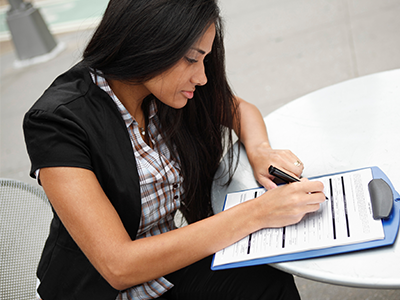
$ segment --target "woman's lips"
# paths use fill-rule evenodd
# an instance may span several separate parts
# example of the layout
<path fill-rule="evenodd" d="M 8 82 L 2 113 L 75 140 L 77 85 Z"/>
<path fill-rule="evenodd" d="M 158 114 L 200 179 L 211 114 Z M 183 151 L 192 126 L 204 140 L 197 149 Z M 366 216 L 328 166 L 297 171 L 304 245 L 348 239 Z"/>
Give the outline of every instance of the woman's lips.
<path fill-rule="evenodd" d="M 195 91 L 184 91 L 182 92 L 186 98 L 191 99 L 193 98 L 194 92 Z"/>

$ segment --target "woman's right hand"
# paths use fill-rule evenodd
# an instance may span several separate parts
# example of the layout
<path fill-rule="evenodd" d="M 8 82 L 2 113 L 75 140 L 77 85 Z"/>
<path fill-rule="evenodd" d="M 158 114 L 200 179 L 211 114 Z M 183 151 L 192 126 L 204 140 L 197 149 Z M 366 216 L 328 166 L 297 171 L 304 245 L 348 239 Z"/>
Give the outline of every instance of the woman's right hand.
<path fill-rule="evenodd" d="M 257 207 L 257 214 L 256 219 L 260 221 L 260 228 L 275 228 L 295 224 L 301 221 L 305 214 L 316 211 L 319 209 L 321 203 L 325 202 L 325 196 L 323 192 L 324 187 L 321 181 L 310 181 L 304 178 L 300 182 L 296 182 L 280 186 L 274 189 L 268 191 L 261 196 L 255 199 Z"/>
<path fill-rule="evenodd" d="M 259 229 L 267 227 L 280 227 L 295 223 L 301 220 L 306 213 L 317 210 L 325 198 L 322 192 L 323 186 L 321 182 L 302 181 L 281 186 L 267 192 L 260 197 L 237 206 L 192 224 L 158 235 L 132 241 L 116 211 L 100 186 L 94 173 L 88 170 L 79 168 L 56 167 L 40 169 L 40 178 L 44 189 L 52 205 L 71 236 L 93 265 L 114 288 L 121 290 L 163 276 L 195 262 L 228 246 Z"/>

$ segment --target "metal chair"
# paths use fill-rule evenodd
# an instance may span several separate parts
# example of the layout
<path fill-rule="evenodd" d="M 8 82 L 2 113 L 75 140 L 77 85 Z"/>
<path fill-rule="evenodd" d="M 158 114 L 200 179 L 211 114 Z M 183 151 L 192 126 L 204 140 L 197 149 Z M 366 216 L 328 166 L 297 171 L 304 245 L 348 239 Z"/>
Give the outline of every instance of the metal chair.
<path fill-rule="evenodd" d="M 0 267 L 0 300 L 21 299 L 35 299 L 36 289 L 36 270 L 45 241 L 49 232 L 50 224 L 52 217 L 52 212 L 51 207 L 44 192 L 41 188 L 35 187 L 19 181 L 8 179 L 0 179 L 0 252 L 1 256 Z"/>

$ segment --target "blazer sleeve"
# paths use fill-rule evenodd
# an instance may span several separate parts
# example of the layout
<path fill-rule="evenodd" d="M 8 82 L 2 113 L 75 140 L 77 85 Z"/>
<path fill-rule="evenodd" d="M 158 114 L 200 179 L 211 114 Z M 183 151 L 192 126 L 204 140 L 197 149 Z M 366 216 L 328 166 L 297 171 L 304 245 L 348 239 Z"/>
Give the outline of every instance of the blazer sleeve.
<path fill-rule="evenodd" d="M 78 118 L 65 106 L 57 109 L 56 113 L 37 109 L 28 111 L 24 118 L 23 125 L 26 146 L 31 162 L 30 176 L 35 178 L 35 170 L 47 167 L 79 167 L 93 170 L 88 140 L 88 135 Z"/>

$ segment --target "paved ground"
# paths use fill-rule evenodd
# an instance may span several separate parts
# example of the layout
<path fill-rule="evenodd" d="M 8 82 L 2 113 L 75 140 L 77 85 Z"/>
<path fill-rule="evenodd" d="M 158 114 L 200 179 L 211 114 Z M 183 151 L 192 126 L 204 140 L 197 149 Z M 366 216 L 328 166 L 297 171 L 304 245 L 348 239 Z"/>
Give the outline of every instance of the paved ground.
<path fill-rule="evenodd" d="M 38 9 L 39 9 L 45 21 L 53 33 L 57 33 L 75 30 L 82 30 L 82 29 L 95 26 L 101 17 L 109 1 L 107 0 L 37 0 L 33 1 L 25 0 L 24 2 L 33 4 Z M 0 42 L 9 39 L 10 37 L 6 23 L 6 13 L 9 8 L 7 0 L 0 0 Z"/>
<path fill-rule="evenodd" d="M 242 97 L 258 106 L 264 116 L 281 106 L 301 96 L 321 88 L 349 79 L 381 71 L 400 68 L 400 0 L 221 0 L 221 5 L 226 24 L 227 69 L 230 80 L 235 91 Z M 19 69 L 13 68 L 16 59 L 11 42 L 1 42 L 0 107 L 0 177 L 12 178 L 35 184 L 28 176 L 29 162 L 24 145 L 21 124 L 23 115 L 55 77 L 78 61 L 92 30 L 77 30 L 71 26 L 72 32 L 56 35 L 57 40 L 65 44 L 67 48 L 55 58 L 47 62 Z M 400 300 L 400 290 L 381 290 L 348 288 L 319 283 L 299 278 L 296 279 L 303 299 L 347 299 L 351 300 L 372 299 Z M 90 0 L 57 0 L 64 5 Z M 65 23 L 60 25 L 61 31 L 69 30 Z M 55 4 L 55 0 L 47 0 Z"/>

